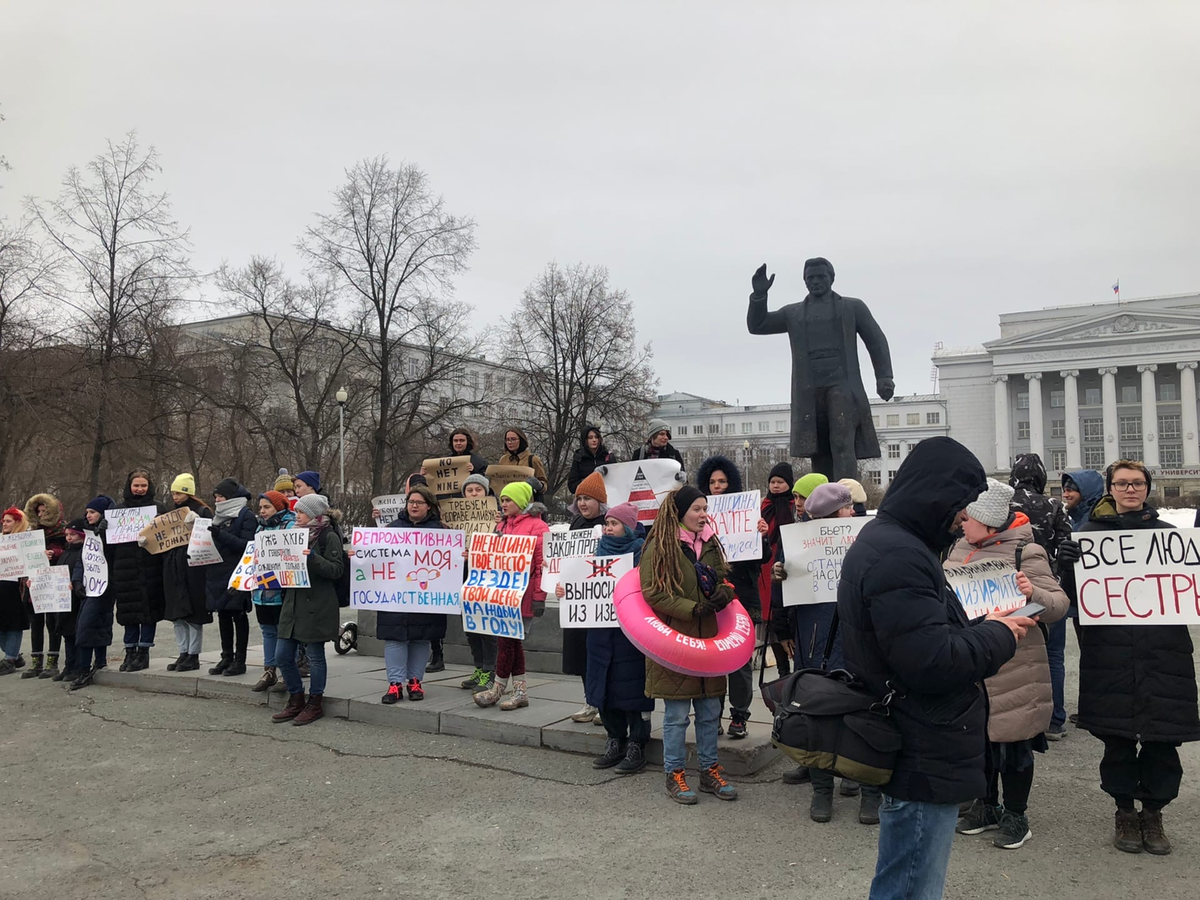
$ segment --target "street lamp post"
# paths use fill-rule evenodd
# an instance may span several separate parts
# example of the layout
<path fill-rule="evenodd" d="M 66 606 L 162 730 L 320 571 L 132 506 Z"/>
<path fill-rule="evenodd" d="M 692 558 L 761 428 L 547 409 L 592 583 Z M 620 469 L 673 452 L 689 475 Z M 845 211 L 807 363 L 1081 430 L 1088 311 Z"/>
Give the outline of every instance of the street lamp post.
<path fill-rule="evenodd" d="M 743 444 L 744 457 L 743 461 L 743 465 L 748 466 L 750 462 L 751 454 L 750 455 L 751 447 L 749 440 L 745 440 Z"/>
<path fill-rule="evenodd" d="M 344 417 L 345 405 L 348 399 L 348 392 L 342 387 L 336 392 L 335 397 L 339 405 L 339 441 L 341 504 L 344 508 L 346 498 L 345 497 L 346 484 L 345 479 L 345 464 Z"/>

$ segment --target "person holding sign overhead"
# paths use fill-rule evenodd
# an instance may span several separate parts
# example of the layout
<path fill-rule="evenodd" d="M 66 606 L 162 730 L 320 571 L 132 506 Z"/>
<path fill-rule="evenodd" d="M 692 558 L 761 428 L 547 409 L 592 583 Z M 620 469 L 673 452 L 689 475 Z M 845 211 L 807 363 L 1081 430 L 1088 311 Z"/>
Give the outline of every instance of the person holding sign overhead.
<path fill-rule="evenodd" d="M 119 671 L 139 671 L 149 666 L 149 650 L 154 645 L 157 622 L 163 619 L 165 607 L 162 556 L 149 553 L 137 542 L 107 543 L 109 552 L 110 584 L 109 588 L 115 599 L 115 615 L 117 624 L 124 626 L 125 658 L 119 667 Z M 165 507 L 155 501 L 155 487 L 148 470 L 139 468 L 132 470 L 127 479 L 122 502 L 115 509 L 151 508 L 156 516 L 166 512 Z"/>
<path fill-rule="evenodd" d="M 1087 625 L 1081 614 L 1080 643 L 1080 685 L 1078 727 L 1103 741 L 1105 751 L 1100 764 L 1101 788 L 1116 801 L 1114 847 L 1125 852 L 1164 855 L 1172 850 L 1163 826 L 1162 809 L 1178 796 L 1183 771 L 1177 748 L 1181 743 L 1200 740 L 1193 643 L 1186 625 Z M 1147 502 L 1153 481 L 1143 462 L 1119 459 L 1105 473 L 1106 493 L 1095 505 L 1081 532 L 1124 531 L 1173 528 Z M 1064 586 L 1074 600 L 1078 600 L 1073 563 L 1081 559 L 1081 544 L 1071 539 L 1058 548 Z M 1140 815 L 1134 803 L 1142 801 Z"/>
<path fill-rule="evenodd" d="M 30 608 L 23 596 L 25 590 L 23 581 L 19 579 L 12 581 L 0 581 L 0 653 L 4 654 L 0 661 L 0 676 L 11 674 L 24 665 L 20 652 L 24 631 L 28 629 Z M 2 521 L 2 533 L 6 535 L 28 531 L 28 524 L 22 511 L 14 506 L 4 511 Z"/>
<path fill-rule="evenodd" d="M 1034 753 L 1045 753 L 1049 745 L 1045 736 L 1053 710 L 1052 682 L 1044 630 L 1034 627 L 1018 645 L 1015 655 L 984 683 L 989 697 L 988 735 L 991 755 L 991 780 L 987 795 L 976 800 L 955 826 L 958 834 L 975 835 L 998 829 L 993 845 L 1002 849 L 1019 849 L 1032 835 L 1026 813 L 1034 775 Z M 1028 515 L 1010 508 L 1015 489 L 989 478 L 987 490 L 967 506 L 960 539 L 955 544 L 945 562 L 946 566 L 998 560 L 1014 566 L 1018 587 L 1025 598 L 1045 608 L 1038 618 L 1043 626 L 1063 620 L 1070 602 L 1052 571 L 1046 550 L 1036 542 Z"/>

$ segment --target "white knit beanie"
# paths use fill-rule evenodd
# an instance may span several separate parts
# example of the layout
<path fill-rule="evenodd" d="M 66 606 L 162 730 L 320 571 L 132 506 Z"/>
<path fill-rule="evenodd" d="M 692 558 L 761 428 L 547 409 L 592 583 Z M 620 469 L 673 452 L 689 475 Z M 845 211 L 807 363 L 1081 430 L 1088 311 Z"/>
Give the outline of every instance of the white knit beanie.
<path fill-rule="evenodd" d="M 1001 528 L 1008 522 L 1010 515 L 1010 504 L 1015 492 L 1013 488 L 996 480 L 989 478 L 987 482 L 987 489 L 974 501 L 966 506 L 966 512 L 972 518 L 989 527 Z"/>

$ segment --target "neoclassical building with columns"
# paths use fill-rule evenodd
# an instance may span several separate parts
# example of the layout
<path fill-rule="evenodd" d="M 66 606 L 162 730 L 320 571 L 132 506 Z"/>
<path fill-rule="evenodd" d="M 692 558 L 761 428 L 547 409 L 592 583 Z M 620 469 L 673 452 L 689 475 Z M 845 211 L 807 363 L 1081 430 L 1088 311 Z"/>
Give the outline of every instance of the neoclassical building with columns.
<path fill-rule="evenodd" d="M 1062 471 L 1084 468 L 1100 470 L 1117 458 L 1141 459 L 1152 471 L 1160 496 L 1171 497 L 1200 491 L 1200 452 L 1196 382 L 1197 363 L 1200 359 L 1200 293 L 1093 305 L 1057 307 L 1000 315 L 1000 337 L 975 348 L 935 351 L 933 361 L 939 371 L 941 396 L 946 405 L 952 436 L 967 445 L 997 476 L 1007 472 L 1017 454 L 1033 451 L 1041 454 L 1055 486 Z"/>

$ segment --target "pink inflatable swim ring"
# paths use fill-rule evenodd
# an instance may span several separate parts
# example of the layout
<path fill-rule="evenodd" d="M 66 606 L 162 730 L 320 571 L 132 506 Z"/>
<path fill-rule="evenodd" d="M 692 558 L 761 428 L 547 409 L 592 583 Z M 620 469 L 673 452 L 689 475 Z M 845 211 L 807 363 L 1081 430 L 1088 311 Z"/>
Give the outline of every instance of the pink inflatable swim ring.
<path fill-rule="evenodd" d="M 720 677 L 739 669 L 749 661 L 754 648 L 754 625 L 742 605 L 736 599 L 717 614 L 717 634 L 710 638 L 695 638 L 677 631 L 662 621 L 642 596 L 639 570 L 635 568 L 620 579 L 615 587 L 613 601 L 619 624 L 630 642 L 646 656 L 668 669 L 690 676 L 703 677 Z"/>

